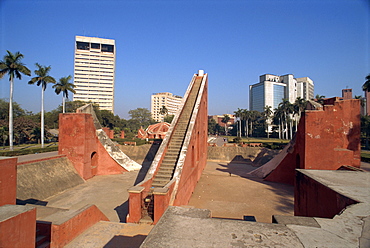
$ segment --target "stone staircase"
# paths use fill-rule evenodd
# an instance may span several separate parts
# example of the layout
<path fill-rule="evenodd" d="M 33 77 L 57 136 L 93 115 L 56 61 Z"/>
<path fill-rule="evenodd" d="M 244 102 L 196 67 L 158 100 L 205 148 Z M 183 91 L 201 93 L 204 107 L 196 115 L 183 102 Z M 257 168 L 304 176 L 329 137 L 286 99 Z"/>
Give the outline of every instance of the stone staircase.
<path fill-rule="evenodd" d="M 158 171 L 153 180 L 152 184 L 152 188 L 161 188 L 171 181 L 180 153 L 190 120 L 198 94 L 203 77 L 197 77 L 179 118 L 177 123 L 173 131 L 173 133 L 168 145 L 168 147 Z"/>

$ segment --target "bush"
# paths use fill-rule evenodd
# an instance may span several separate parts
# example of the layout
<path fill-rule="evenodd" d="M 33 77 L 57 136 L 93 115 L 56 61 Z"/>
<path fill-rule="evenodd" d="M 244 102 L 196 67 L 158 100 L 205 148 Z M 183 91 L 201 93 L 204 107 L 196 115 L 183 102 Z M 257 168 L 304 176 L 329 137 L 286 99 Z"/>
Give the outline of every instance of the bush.
<path fill-rule="evenodd" d="M 242 139 L 239 137 L 237 137 L 233 139 L 233 143 L 240 143 Z"/>

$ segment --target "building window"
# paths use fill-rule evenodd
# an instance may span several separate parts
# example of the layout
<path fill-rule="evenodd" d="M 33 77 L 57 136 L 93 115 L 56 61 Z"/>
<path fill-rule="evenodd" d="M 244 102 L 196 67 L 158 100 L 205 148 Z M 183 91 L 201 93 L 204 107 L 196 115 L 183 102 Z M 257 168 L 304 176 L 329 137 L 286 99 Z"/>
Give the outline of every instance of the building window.
<path fill-rule="evenodd" d="M 102 52 L 106 52 L 113 53 L 114 51 L 114 45 L 112 45 L 102 44 L 101 50 Z"/>
<path fill-rule="evenodd" d="M 77 49 L 82 50 L 89 50 L 90 48 L 89 43 L 85 42 L 81 42 L 77 41 L 76 43 Z"/>
<path fill-rule="evenodd" d="M 100 49 L 100 44 L 98 43 L 91 43 L 91 48 L 94 49 Z"/>

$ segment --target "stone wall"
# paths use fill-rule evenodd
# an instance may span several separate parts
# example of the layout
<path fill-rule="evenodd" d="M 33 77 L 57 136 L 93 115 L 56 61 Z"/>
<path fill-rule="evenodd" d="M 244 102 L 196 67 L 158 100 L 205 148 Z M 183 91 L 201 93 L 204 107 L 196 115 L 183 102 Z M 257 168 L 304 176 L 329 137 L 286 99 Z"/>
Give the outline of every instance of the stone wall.
<path fill-rule="evenodd" d="M 69 160 L 65 157 L 60 157 L 58 158 L 47 159 L 41 161 L 24 163 L 17 166 L 17 198 L 20 200 L 30 200 L 28 199 L 42 200 L 85 182 L 79 175 Z"/>

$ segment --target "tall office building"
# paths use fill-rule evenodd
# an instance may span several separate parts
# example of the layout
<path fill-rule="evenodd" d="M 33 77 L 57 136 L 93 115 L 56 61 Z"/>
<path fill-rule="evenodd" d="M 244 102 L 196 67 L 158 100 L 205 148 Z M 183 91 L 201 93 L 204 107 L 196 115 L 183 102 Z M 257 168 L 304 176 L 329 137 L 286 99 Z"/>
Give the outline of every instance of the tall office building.
<path fill-rule="evenodd" d="M 115 40 L 91 37 L 76 36 L 75 45 L 74 79 L 76 93 L 75 93 L 72 100 L 79 100 L 88 102 L 90 101 L 99 104 L 101 110 L 108 110 L 114 113 L 114 90 L 115 68 Z"/>
<path fill-rule="evenodd" d="M 314 99 L 314 84 L 312 80 L 308 77 L 304 77 L 300 78 L 296 78 L 297 84 L 297 97 L 300 97 L 305 100 Z"/>
<path fill-rule="evenodd" d="M 180 96 L 173 95 L 172 93 L 165 92 L 163 93 L 156 93 L 151 96 L 151 110 L 152 118 L 156 121 L 161 122 L 159 121 L 163 121 L 164 115 L 160 114 L 161 110 L 163 106 L 168 110 L 167 114 L 170 115 L 175 115 L 182 101 L 182 97 Z"/>
<path fill-rule="evenodd" d="M 283 99 L 288 99 L 290 103 L 294 103 L 297 97 L 300 97 L 307 100 L 313 98 L 314 86 L 313 82 L 310 78 L 306 77 L 302 78 L 296 78 L 291 74 L 280 76 L 273 75 L 269 74 L 265 74 L 260 77 L 260 82 L 249 86 L 250 88 L 249 92 L 250 110 L 255 110 L 260 112 L 264 111 L 264 106 L 271 106 L 272 110 L 276 109 Z"/>

